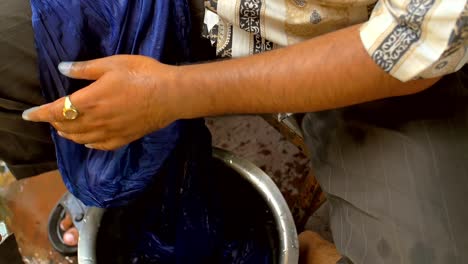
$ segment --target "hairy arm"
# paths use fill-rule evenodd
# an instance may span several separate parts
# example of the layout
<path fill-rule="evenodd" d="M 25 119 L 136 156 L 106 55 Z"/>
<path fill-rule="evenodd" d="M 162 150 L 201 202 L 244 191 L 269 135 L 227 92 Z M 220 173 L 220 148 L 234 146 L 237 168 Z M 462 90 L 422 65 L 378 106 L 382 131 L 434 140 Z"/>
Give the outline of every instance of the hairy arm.
<path fill-rule="evenodd" d="M 258 55 L 233 60 L 186 66 L 171 66 L 162 64 L 148 57 L 121 55 L 85 62 L 61 63 L 58 68 L 63 74 L 72 78 L 95 80 L 92 84 L 70 95 L 71 100 L 80 113 L 79 117 L 72 121 L 66 120 L 62 114 L 64 98 L 43 106 L 25 111 L 22 118 L 32 121 L 51 123 L 61 136 L 92 148 L 107 150 L 115 149 L 163 127 L 178 119 L 191 118 L 228 114 L 292 112 L 307 112 L 336 108 L 368 101 L 418 92 L 432 85 L 437 79 L 420 80 L 403 83 L 384 72 L 373 62 L 362 46 L 358 30 L 359 26 L 354 26 L 289 47 Z"/>
<path fill-rule="evenodd" d="M 226 61 L 180 67 L 173 95 L 183 98 L 184 111 L 180 114 L 187 118 L 235 113 L 310 112 L 341 107 L 388 97 L 404 95 L 418 92 L 434 84 L 438 79 L 427 79 L 403 83 L 383 71 L 372 60 L 363 47 L 359 35 L 359 24 L 342 30 L 318 37 L 293 46 L 253 56 Z"/>

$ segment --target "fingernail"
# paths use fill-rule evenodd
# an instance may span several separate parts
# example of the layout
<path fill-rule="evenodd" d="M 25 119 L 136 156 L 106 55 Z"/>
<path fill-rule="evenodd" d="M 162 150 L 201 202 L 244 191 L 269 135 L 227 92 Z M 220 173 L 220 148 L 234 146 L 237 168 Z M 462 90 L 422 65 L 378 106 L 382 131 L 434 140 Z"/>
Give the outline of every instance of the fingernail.
<path fill-rule="evenodd" d="M 63 133 L 61 131 L 57 131 L 57 133 L 59 136 L 64 137 Z"/>
<path fill-rule="evenodd" d="M 59 62 L 58 69 L 63 75 L 68 76 L 69 76 L 71 69 L 73 65 L 73 62 L 61 62 L 60 64 Z"/>
<path fill-rule="evenodd" d="M 85 147 L 88 148 L 93 149 L 93 145 L 91 144 L 86 144 Z"/>
<path fill-rule="evenodd" d="M 30 121 L 29 115 L 33 112 L 37 111 L 40 107 L 41 106 L 36 106 L 38 107 L 33 107 L 24 111 L 22 114 L 22 116 L 23 120 Z"/>

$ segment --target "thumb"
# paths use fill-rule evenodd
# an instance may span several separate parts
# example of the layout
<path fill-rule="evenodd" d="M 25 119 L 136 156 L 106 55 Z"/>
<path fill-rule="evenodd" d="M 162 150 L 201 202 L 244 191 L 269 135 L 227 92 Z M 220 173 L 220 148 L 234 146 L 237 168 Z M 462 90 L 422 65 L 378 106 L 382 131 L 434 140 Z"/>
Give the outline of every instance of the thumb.
<path fill-rule="evenodd" d="M 103 76 L 104 74 L 112 69 L 114 64 L 113 61 L 110 57 L 105 58 L 87 61 L 77 62 L 62 62 L 58 65 L 58 69 L 60 73 L 68 77 L 76 79 L 96 80 Z"/>

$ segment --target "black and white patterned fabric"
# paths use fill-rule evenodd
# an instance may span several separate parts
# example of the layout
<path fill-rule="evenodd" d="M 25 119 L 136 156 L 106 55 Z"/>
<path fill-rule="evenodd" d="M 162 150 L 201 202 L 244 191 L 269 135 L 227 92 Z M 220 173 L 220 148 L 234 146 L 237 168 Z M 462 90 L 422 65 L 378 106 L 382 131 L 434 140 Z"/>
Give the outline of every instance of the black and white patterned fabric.
<path fill-rule="evenodd" d="M 370 19 L 361 29 L 361 36 L 363 43 L 373 60 L 384 70 L 400 80 L 405 81 L 422 78 L 439 77 L 456 71 L 466 64 L 468 57 L 467 51 L 468 35 L 468 6 L 466 0 L 381 0 L 375 8 Z"/>
<path fill-rule="evenodd" d="M 206 11 L 205 16 L 205 34 L 217 48 L 217 56 L 222 57 L 239 57 L 255 54 L 290 45 L 348 26 L 359 23 L 364 23 L 361 29 L 361 38 L 364 46 L 373 60 L 385 71 L 401 81 L 442 76 L 456 71 L 466 64 L 468 57 L 467 47 L 468 23 L 467 0 L 302 0 L 205 0 Z"/>

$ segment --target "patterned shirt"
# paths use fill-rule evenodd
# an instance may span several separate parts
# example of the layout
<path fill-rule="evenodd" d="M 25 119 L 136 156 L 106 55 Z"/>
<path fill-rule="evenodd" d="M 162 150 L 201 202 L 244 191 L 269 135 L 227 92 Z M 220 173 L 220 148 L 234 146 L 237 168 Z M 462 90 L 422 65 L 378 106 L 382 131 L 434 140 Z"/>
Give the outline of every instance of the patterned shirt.
<path fill-rule="evenodd" d="M 384 70 L 401 81 L 441 76 L 458 70 L 468 61 L 467 45 L 468 41 L 468 0 L 302 0 L 205 0 L 205 34 L 216 47 L 218 57 L 239 57 L 254 54 L 297 43 L 320 35 L 356 24 L 366 22 L 361 26 L 360 34 L 363 45 L 375 62 Z"/>

